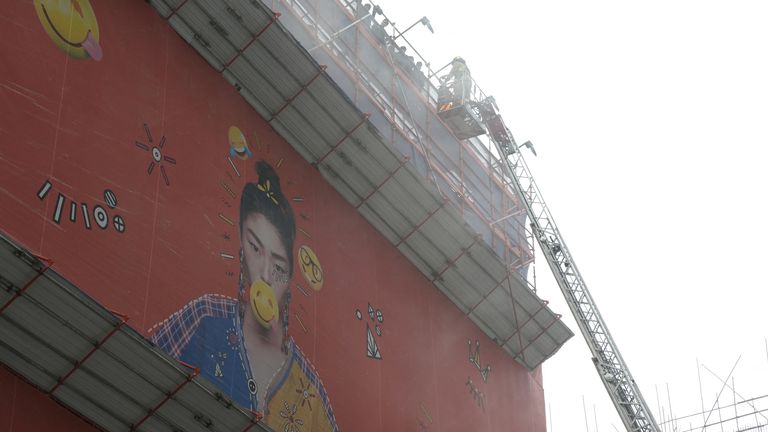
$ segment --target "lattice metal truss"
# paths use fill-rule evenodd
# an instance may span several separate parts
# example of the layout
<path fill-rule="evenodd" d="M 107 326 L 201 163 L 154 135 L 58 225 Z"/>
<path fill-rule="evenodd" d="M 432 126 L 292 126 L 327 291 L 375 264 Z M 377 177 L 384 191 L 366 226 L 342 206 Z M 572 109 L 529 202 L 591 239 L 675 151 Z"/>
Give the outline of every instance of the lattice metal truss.
<path fill-rule="evenodd" d="M 588 345 L 593 356 L 593 361 L 600 377 L 628 431 L 656 432 L 660 430 L 615 343 L 566 245 L 519 149 L 515 147 L 505 160 L 511 184 L 521 199 L 528 214 L 533 232 L 565 298 Z M 504 154 L 498 147 L 499 154 Z"/>

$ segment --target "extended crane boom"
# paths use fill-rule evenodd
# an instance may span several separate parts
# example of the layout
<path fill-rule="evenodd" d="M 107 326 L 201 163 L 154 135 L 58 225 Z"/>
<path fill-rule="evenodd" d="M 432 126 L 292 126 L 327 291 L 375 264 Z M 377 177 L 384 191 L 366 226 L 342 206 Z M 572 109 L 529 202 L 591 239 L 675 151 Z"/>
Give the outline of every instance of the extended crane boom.
<path fill-rule="evenodd" d="M 454 81 L 452 92 L 445 80 L 440 90 L 438 101 L 439 113 L 459 139 L 464 139 L 487 133 L 500 156 L 500 162 L 505 175 L 523 204 L 527 213 L 533 233 L 539 244 L 572 313 L 590 349 L 595 367 L 627 431 L 636 432 L 659 432 L 659 428 L 605 324 L 587 287 L 521 154 L 520 147 L 527 146 L 534 151 L 529 141 L 518 147 L 500 115 L 493 96 L 476 101 L 466 97 L 476 93 L 467 91 L 458 92 Z M 454 69 L 463 71 L 462 80 L 471 81 L 464 60 L 458 57 L 453 60 L 452 77 L 456 80 Z"/>
<path fill-rule="evenodd" d="M 600 377 L 628 431 L 656 432 L 660 430 L 618 349 L 566 245 L 516 144 L 512 141 L 511 145 L 502 150 L 497 142 L 497 150 L 502 156 L 503 165 L 511 184 L 524 205 L 533 231 L 560 288 L 592 353 L 592 359 Z"/>

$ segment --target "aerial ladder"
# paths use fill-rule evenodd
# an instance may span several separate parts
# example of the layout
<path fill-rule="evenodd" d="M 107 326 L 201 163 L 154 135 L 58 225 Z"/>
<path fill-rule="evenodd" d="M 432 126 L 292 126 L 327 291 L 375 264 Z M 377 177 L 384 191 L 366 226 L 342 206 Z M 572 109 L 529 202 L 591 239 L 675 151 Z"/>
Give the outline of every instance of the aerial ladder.
<path fill-rule="evenodd" d="M 660 432 L 659 427 L 623 359 L 565 243 L 521 153 L 521 147 L 529 147 L 536 154 L 530 141 L 518 146 L 499 113 L 493 96 L 477 100 L 473 96 L 481 93 L 472 91 L 476 84 L 470 79 L 464 60 L 458 57 L 440 70 L 451 65 L 452 69 L 448 76 L 442 78 L 438 94 L 437 112 L 459 139 L 465 139 L 486 133 L 499 155 L 503 173 L 515 191 L 526 211 L 533 234 L 536 238 L 568 305 L 591 352 L 594 365 L 618 413 L 628 432 Z M 463 82 L 467 88 L 461 91 L 457 90 Z M 454 69 L 464 71 L 464 75 L 457 73 Z"/>
<path fill-rule="evenodd" d="M 618 349 L 566 245 L 521 153 L 521 147 L 532 147 L 529 141 L 519 146 L 514 141 L 511 134 L 496 111 L 495 103 L 491 98 L 485 105 L 483 115 L 493 144 L 501 156 L 503 171 L 525 208 L 534 234 L 591 352 L 594 365 L 627 431 L 638 432 L 660 432 L 659 427 L 652 414 Z"/>

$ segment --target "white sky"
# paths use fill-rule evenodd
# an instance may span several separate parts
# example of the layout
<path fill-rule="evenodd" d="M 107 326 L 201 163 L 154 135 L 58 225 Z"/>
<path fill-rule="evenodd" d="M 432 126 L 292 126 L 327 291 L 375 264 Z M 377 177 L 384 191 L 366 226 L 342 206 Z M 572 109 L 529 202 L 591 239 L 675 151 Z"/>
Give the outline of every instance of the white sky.
<path fill-rule="evenodd" d="M 757 1 L 494 1 L 380 0 L 381 8 L 402 29 L 427 14 L 436 33 L 417 25 L 407 37 L 438 68 L 458 54 L 466 59 L 475 79 L 485 92 L 495 96 L 505 120 L 518 142 L 533 141 L 540 156 L 525 155 L 536 180 L 618 346 L 658 422 L 660 403 L 668 416 L 667 383 L 673 414 L 681 416 L 701 411 L 696 359 L 725 379 L 738 356 L 742 356 L 734 373 L 736 390 L 746 398 L 768 395 L 766 260 L 768 212 L 766 208 L 768 121 L 768 3 Z M 584 397 L 590 431 L 624 429 L 591 363 L 590 354 L 545 263 L 541 258 L 537 267 L 540 296 L 547 298 L 576 334 L 544 367 L 546 399 L 552 413 L 552 431 L 587 431 L 582 401 Z M 705 409 L 711 408 L 722 383 L 701 368 Z M 678 423 L 679 432 L 702 423 L 701 415 Z M 733 403 L 734 394 L 726 389 L 720 403 Z M 755 418 L 742 418 L 741 427 Z M 768 408 L 767 397 L 758 408 Z M 723 430 L 735 430 L 734 422 Z"/>

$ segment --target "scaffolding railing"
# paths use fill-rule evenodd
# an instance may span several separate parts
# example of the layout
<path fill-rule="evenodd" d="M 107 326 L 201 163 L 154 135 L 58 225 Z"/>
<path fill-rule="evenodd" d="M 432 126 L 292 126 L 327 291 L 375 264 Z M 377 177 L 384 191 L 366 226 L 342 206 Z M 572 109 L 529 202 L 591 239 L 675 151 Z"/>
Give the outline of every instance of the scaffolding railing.
<path fill-rule="evenodd" d="M 370 120 L 385 135 L 390 145 L 409 158 L 409 164 L 424 176 L 439 192 L 459 209 L 465 220 L 511 269 L 526 277 L 529 264 L 533 262 L 533 236 L 525 225 L 526 216 L 501 167 L 501 160 L 487 135 L 459 140 L 438 115 L 437 108 L 439 89 L 445 83 L 422 55 L 378 7 L 345 0 L 273 0 L 272 10 L 283 14 L 281 20 L 311 52 L 319 62 L 328 65 L 327 72 L 362 111 L 372 113 Z M 470 101 L 484 102 L 488 97 L 472 79 Z M 415 56 L 410 58 L 401 47 L 408 47 Z"/>

